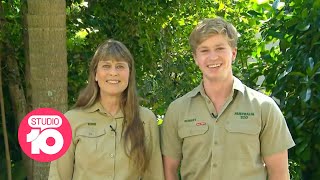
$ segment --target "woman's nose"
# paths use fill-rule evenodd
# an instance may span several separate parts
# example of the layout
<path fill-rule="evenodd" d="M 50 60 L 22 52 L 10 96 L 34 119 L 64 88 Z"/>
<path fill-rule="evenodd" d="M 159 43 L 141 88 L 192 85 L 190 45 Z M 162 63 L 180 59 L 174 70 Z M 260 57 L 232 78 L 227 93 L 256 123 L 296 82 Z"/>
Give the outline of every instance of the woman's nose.
<path fill-rule="evenodd" d="M 111 67 L 109 70 L 109 74 L 114 76 L 118 75 L 118 71 L 116 67 L 114 66 L 115 67 Z"/>

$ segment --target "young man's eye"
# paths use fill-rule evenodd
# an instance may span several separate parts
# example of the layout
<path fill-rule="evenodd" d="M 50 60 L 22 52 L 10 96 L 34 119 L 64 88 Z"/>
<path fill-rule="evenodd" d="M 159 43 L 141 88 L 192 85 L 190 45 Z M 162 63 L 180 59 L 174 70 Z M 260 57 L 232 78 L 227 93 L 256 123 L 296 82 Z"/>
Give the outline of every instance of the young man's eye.
<path fill-rule="evenodd" d="M 204 53 L 209 51 L 206 49 L 202 49 L 204 50 L 200 50 L 200 52 Z"/>
<path fill-rule="evenodd" d="M 218 47 L 217 50 L 224 50 L 226 48 L 222 47 Z"/>

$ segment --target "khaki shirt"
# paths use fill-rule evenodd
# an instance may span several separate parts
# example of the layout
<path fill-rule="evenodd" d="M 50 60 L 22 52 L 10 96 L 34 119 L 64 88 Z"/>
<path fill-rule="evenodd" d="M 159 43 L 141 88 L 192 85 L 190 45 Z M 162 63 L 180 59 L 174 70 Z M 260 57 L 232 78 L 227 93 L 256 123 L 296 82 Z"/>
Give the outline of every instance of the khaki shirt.
<path fill-rule="evenodd" d="M 146 172 L 143 177 L 140 177 L 136 169 L 132 167 L 129 158 L 125 155 L 122 136 L 121 138 L 122 130 L 123 114 L 121 111 L 113 117 L 107 114 L 99 102 L 98 102 L 89 108 L 84 110 L 75 109 L 68 111 L 65 115 L 72 127 L 72 142 L 67 152 L 59 159 L 51 163 L 49 177 L 50 180 L 87 180 L 91 179 L 96 180 L 137 180 L 141 179 L 146 180 L 164 180 L 162 159 L 161 156 L 159 140 L 159 132 L 155 115 L 148 109 L 141 107 L 140 112 L 141 119 L 144 124 L 146 138 L 145 141 L 147 148 L 147 152 L 150 156 L 150 164 Z"/>
<path fill-rule="evenodd" d="M 217 114 L 212 103 L 204 91 L 202 83 L 193 90 L 170 104 L 161 128 L 161 144 L 162 154 L 177 160 L 181 160 L 181 176 L 183 180 L 265 180 L 267 176 L 267 172 L 262 158 L 288 149 L 295 145 L 289 131 L 285 120 L 280 110 L 275 102 L 269 97 L 242 84 L 241 81 L 234 77 L 233 92 L 225 104 L 220 114 Z"/>

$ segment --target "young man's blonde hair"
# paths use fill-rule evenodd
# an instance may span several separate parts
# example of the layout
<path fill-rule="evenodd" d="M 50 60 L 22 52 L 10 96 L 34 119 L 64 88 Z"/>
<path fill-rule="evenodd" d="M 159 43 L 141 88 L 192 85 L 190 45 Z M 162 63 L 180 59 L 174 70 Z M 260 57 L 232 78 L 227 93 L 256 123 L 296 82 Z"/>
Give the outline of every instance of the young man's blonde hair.
<path fill-rule="evenodd" d="M 230 46 L 234 48 L 236 48 L 237 47 L 238 33 L 236 29 L 233 25 L 222 18 L 221 17 L 217 17 L 215 18 L 210 18 L 202 20 L 193 30 L 189 38 L 189 42 L 193 53 L 195 53 L 198 46 L 200 44 L 205 40 L 212 36 L 212 35 L 221 34 L 225 35 L 227 38 Z"/>

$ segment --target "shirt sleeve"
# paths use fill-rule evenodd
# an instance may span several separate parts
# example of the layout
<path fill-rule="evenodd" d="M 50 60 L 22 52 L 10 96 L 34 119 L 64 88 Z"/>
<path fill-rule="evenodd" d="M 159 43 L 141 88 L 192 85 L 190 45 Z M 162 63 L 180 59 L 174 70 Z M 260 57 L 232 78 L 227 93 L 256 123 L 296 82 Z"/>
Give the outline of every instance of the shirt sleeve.
<path fill-rule="evenodd" d="M 70 145 L 68 149 L 65 154 L 58 159 L 54 161 L 51 162 L 50 167 L 48 180 L 71 180 L 73 175 L 74 165 L 74 154 L 75 150 L 74 135 L 74 129 L 72 128 L 72 140 Z M 67 119 L 69 120 L 69 119 L 66 114 Z M 72 124 L 70 122 L 71 126 L 72 127 Z"/>
<path fill-rule="evenodd" d="M 287 125 L 284 117 L 280 109 L 275 102 L 272 99 L 268 102 L 263 103 L 261 107 L 262 109 L 262 119 L 263 125 L 262 130 L 260 134 L 261 148 L 261 152 L 263 157 L 271 155 L 288 149 L 294 146 L 295 144 L 292 138 Z"/>
<path fill-rule="evenodd" d="M 149 143 L 149 145 L 147 144 L 150 154 L 150 158 L 149 165 L 143 178 L 145 180 L 150 180 L 148 179 L 157 180 L 164 180 L 164 176 L 162 158 L 160 149 L 159 134 L 159 129 L 158 127 L 156 118 L 154 114 L 152 112 L 152 117 L 150 120 L 150 124 L 149 128 L 150 134 L 148 138 L 150 138 Z"/>
<path fill-rule="evenodd" d="M 161 147 L 162 155 L 167 156 L 168 156 L 177 160 L 180 160 L 182 157 L 182 150 L 181 152 L 182 146 L 182 141 L 178 134 L 178 126 L 179 112 L 176 112 L 172 103 L 168 108 L 163 123 L 161 127 Z"/>

